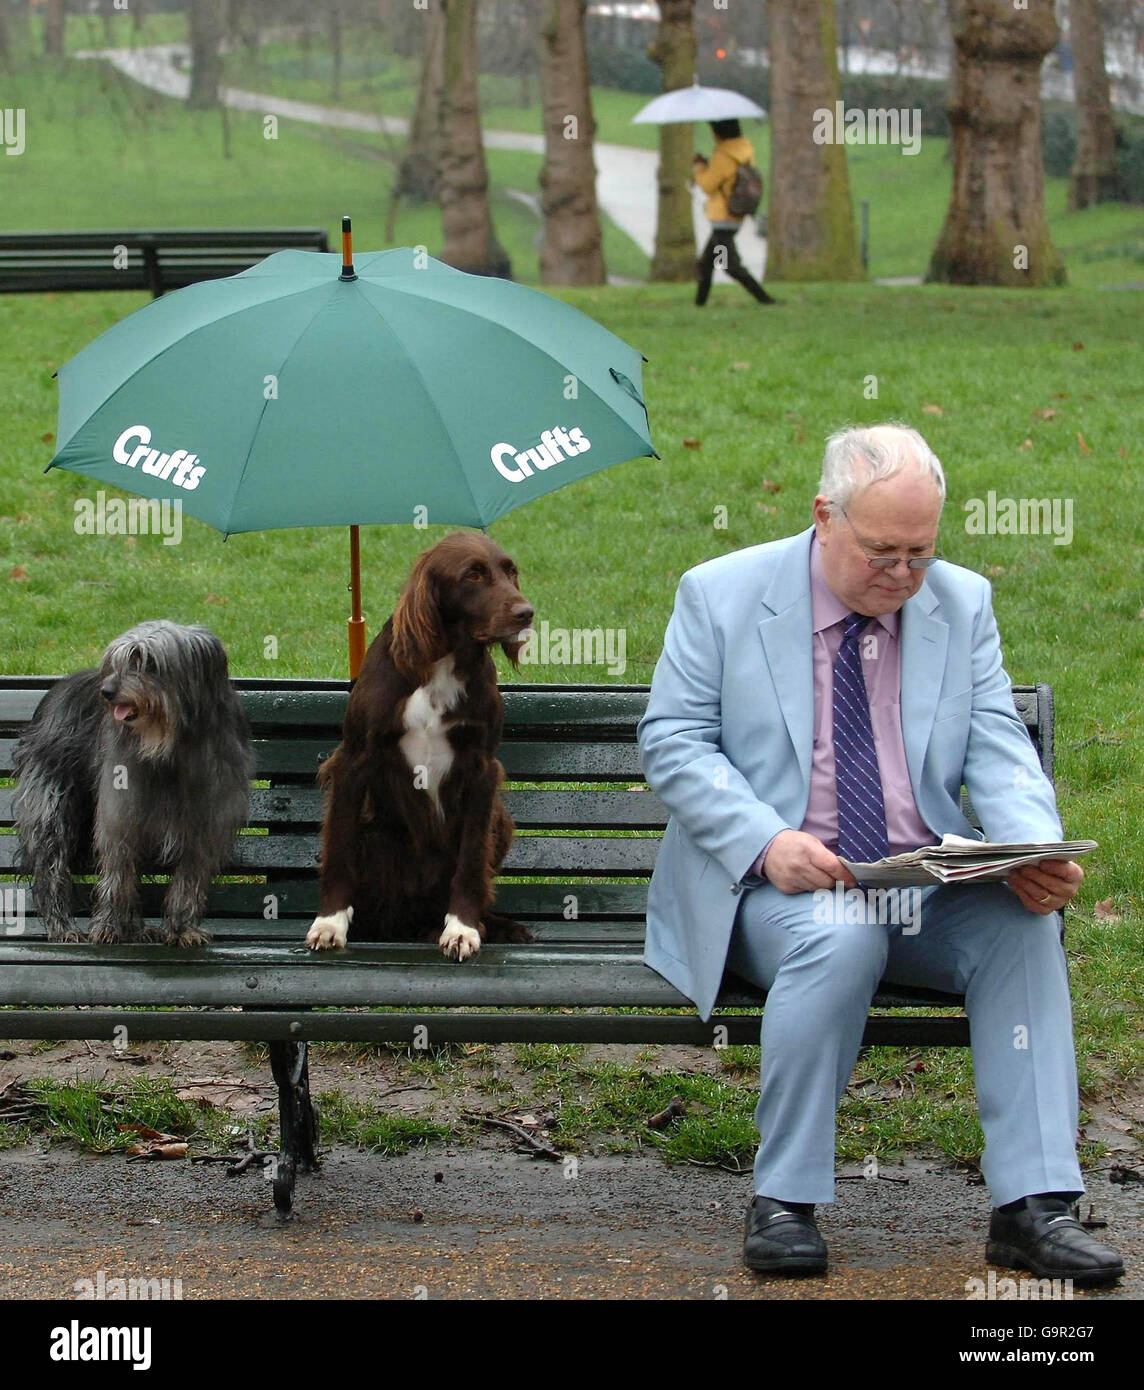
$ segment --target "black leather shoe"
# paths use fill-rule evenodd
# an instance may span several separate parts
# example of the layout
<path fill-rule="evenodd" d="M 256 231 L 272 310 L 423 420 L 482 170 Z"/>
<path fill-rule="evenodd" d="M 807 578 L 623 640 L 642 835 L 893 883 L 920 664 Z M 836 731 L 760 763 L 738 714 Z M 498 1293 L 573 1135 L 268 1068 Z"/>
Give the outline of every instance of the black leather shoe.
<path fill-rule="evenodd" d="M 1073 1280 L 1077 1284 L 1110 1282 L 1124 1274 L 1124 1263 L 1114 1250 L 1100 1243 L 1084 1229 L 1075 1214 L 1075 1203 L 1057 1194 L 1038 1194 L 1025 1197 L 1023 1206 L 1014 1211 L 992 1210 L 986 1260 L 1005 1267 L 1029 1269 L 1038 1276 Z"/>
<path fill-rule="evenodd" d="M 823 1273 L 827 1265 L 827 1248 L 815 1224 L 813 1204 L 784 1203 L 766 1196 L 756 1195 L 746 1211 L 743 1261 L 752 1269 L 762 1272 L 796 1275 Z"/>

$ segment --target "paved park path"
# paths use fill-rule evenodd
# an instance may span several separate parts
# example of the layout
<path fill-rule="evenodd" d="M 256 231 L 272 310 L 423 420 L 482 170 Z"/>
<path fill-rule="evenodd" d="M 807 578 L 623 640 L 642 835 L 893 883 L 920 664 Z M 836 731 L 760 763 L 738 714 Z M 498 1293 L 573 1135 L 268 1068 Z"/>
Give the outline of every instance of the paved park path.
<path fill-rule="evenodd" d="M 0 1152 L 0 1331 L 17 1331 L 16 1299 L 74 1298 L 77 1279 L 181 1278 L 184 1300 L 297 1298 L 831 1300 L 965 1300 L 972 1279 L 989 1281 L 984 1252 L 989 1196 L 946 1163 L 913 1157 L 886 1169 L 887 1180 L 863 1180 L 856 1165 L 844 1169 L 836 1204 L 818 1209 L 832 1264 L 823 1277 L 799 1280 L 754 1275 L 741 1264 L 742 1220 L 751 1174 L 664 1163 L 659 1156 L 584 1156 L 573 1179 L 560 1165 L 516 1155 L 508 1142 L 498 1146 L 420 1149 L 390 1159 L 340 1146 L 324 1154 L 322 1171 L 298 1179 L 298 1220 L 283 1227 L 274 1220 L 268 1184 L 254 1171 L 230 1180 L 218 1166 L 128 1162 L 121 1154 L 92 1158 L 63 1145 Z M 1113 1288 L 1073 1293 L 1094 1302 L 1136 1300 L 1144 1294 L 1144 1231 L 1140 1224 L 1141 1189 L 1112 1185 L 1102 1172 L 1091 1176 L 1082 1209 L 1109 1223 L 1098 1235 L 1120 1250 L 1129 1274 Z"/>
<path fill-rule="evenodd" d="M 649 255 L 653 254 L 657 211 L 658 153 L 640 148 L 597 142 L 594 147 L 597 174 L 597 198 L 602 211 Z M 404 136 L 408 131 L 407 120 L 297 101 L 280 96 L 233 88 L 222 88 L 219 95 L 227 107 L 337 129 Z M 186 99 L 190 80 L 185 64 L 189 51 L 185 43 L 84 51 L 76 57 L 103 60 L 145 87 L 175 99 Z M 737 238 L 740 255 L 750 272 L 760 279 L 765 261 L 765 240 L 759 235 L 751 218 L 745 219 Z M 543 154 L 543 137 L 525 133 L 483 130 L 483 141 L 487 147 Z M 704 193 L 693 189 L 697 250 L 707 238 L 709 228 L 703 216 Z M 521 190 L 513 194 L 538 210 L 535 194 Z M 732 283 L 722 270 L 716 272 L 716 282 Z"/>

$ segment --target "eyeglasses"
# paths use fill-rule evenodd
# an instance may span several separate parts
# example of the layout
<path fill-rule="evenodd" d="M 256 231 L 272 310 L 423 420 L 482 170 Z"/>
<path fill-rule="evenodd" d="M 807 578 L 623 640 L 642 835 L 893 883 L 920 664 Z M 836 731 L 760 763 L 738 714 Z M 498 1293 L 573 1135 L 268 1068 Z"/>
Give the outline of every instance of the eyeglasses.
<path fill-rule="evenodd" d="M 872 557 L 867 554 L 865 558 L 870 567 L 879 570 L 888 570 L 898 565 L 904 557 L 910 570 L 925 570 L 941 558 L 940 554 L 907 557 L 895 556 L 876 556 Z M 838 505 L 838 510 L 847 521 L 854 533 L 855 541 L 864 552 L 868 549 L 854 530 L 853 525 L 844 508 Z"/>

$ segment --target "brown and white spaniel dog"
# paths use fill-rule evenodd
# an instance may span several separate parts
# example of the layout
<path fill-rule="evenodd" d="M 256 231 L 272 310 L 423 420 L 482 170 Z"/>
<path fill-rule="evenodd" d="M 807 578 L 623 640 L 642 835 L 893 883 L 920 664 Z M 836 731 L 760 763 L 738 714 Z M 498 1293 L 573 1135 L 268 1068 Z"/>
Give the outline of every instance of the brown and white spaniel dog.
<path fill-rule="evenodd" d="M 320 869 L 319 912 L 305 939 L 311 950 L 345 947 L 349 924 L 365 940 L 432 939 L 451 960 L 462 961 L 478 953 L 483 939 L 531 940 L 525 927 L 490 912 L 496 874 L 509 848 L 515 826 L 497 791 L 505 772 L 495 755 L 503 728 L 503 704 L 489 647 L 499 642 L 515 667 L 534 610 L 519 592 L 517 566 L 499 545 L 480 533 L 456 532 L 419 555 L 392 616 L 370 646 L 348 702 L 340 745 L 319 769 L 318 780 L 327 790 Z"/>

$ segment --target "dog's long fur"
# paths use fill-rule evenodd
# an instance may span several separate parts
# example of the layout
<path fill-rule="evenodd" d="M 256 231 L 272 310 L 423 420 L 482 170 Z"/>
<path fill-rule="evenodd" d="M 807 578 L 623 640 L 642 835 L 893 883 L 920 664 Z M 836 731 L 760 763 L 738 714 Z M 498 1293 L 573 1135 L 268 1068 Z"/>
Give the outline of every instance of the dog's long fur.
<path fill-rule="evenodd" d="M 312 950 L 346 945 L 349 922 L 363 939 L 432 939 L 451 959 L 462 960 L 476 953 L 485 937 L 531 940 L 525 927 L 492 913 L 495 875 L 507 852 L 515 828 L 497 790 L 505 772 L 495 755 L 503 728 L 503 705 L 489 648 L 498 641 L 514 664 L 534 611 L 518 590 L 516 565 L 499 546 L 481 534 L 457 532 L 420 555 L 392 616 L 369 648 L 347 707 L 341 744 L 318 771 L 328 796 L 322 833 L 319 915 L 306 938 Z"/>
<path fill-rule="evenodd" d="M 95 943 L 141 940 L 145 930 L 139 910 L 139 871 L 170 871 L 159 938 L 168 944 L 199 945 L 209 938 L 200 928 L 210 878 L 222 868 L 237 829 L 245 824 L 253 763 L 247 719 L 229 680 L 226 652 L 209 629 L 157 620 L 141 623 L 110 643 L 98 669 L 84 669 L 56 683 L 41 702 L 13 757 L 18 780 L 14 814 L 20 831 L 20 870 L 35 877 L 35 897 L 50 941 L 79 941 L 72 913 L 72 874 L 98 870 L 90 934 Z"/>

